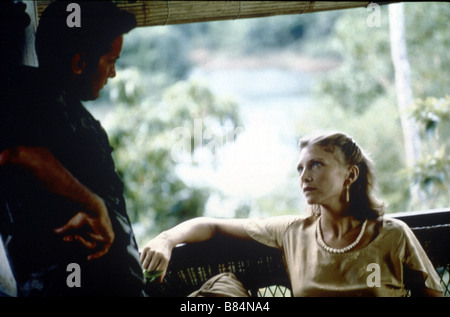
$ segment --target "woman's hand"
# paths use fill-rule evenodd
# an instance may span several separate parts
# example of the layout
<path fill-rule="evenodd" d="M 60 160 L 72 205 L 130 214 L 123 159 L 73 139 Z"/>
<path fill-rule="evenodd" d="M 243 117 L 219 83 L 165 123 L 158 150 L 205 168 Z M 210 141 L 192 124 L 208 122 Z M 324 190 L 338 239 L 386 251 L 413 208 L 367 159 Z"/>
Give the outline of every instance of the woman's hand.
<path fill-rule="evenodd" d="M 173 245 L 164 233 L 161 234 L 147 243 L 144 247 L 141 252 L 140 259 L 142 265 L 145 270 L 149 272 L 158 271 L 162 272 L 159 278 L 159 282 L 161 283 L 165 276 L 172 253 Z"/>

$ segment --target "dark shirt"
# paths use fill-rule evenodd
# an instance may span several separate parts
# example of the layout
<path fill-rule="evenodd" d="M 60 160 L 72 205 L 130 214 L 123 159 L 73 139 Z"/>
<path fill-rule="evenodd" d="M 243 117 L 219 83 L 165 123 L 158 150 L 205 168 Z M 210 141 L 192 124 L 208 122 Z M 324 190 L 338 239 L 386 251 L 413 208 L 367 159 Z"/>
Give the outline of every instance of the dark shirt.
<path fill-rule="evenodd" d="M 123 193 L 124 186 L 116 171 L 108 138 L 100 123 L 86 110 L 80 101 L 68 95 L 64 88 L 46 87 L 47 81 L 33 69 L 27 69 L 27 79 L 14 86 L 16 92 L 21 92 L 13 98 L 6 98 L 8 105 L 3 105 L 0 126 L 1 139 L 0 150 L 19 145 L 45 147 L 84 185 L 104 199 L 111 219 L 115 235 L 115 239 L 108 253 L 100 259 L 87 261 L 88 251 L 75 242 L 69 243 L 65 242 L 52 231 L 65 223 L 79 210 L 76 205 L 47 191 L 34 179 L 22 171 L 0 170 L 0 199 L 2 218 L 2 230 L 17 283 L 19 296 L 68 296 L 72 295 L 115 296 L 142 296 L 143 278 L 137 246 L 126 209 Z M 79 264 L 81 287 L 69 287 L 67 281 L 72 272 L 67 266 L 71 263 Z"/>

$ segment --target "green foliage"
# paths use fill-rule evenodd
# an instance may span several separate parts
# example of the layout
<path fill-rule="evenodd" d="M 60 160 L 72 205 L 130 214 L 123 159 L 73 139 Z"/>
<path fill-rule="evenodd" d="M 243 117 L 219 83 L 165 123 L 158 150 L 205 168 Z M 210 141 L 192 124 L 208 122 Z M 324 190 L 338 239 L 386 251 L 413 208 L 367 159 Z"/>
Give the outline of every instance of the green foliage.
<path fill-rule="evenodd" d="M 117 169 L 126 185 L 125 193 L 129 215 L 132 223 L 139 223 L 145 232 L 139 235 L 139 240 L 143 242 L 160 232 L 173 226 L 184 220 L 203 215 L 205 205 L 210 194 L 210 189 L 193 187 L 185 184 L 176 173 L 177 162 L 174 160 L 173 151 L 178 141 L 176 132 L 178 127 L 186 127 L 190 132 L 190 137 L 194 136 L 192 124 L 195 118 L 201 119 L 203 123 L 218 128 L 228 125 L 236 126 L 239 122 L 236 104 L 228 100 L 223 100 L 213 95 L 208 88 L 198 83 L 188 82 L 179 82 L 166 90 L 160 102 L 155 102 L 155 98 L 146 95 L 140 85 L 141 73 L 136 69 L 130 69 L 119 73 L 111 83 L 111 93 L 117 106 L 105 124 L 108 130 L 111 144 L 115 148 L 114 155 Z M 196 150 L 204 145 L 202 139 L 200 143 L 196 141 L 187 156 L 193 157 Z"/>
<path fill-rule="evenodd" d="M 161 275 L 162 273 L 162 271 L 157 271 L 159 270 L 149 272 L 145 270 L 144 271 L 144 276 L 146 283 L 151 283 L 156 282 Z"/>
<path fill-rule="evenodd" d="M 448 189 L 450 187 L 450 96 L 447 95 L 443 98 L 428 97 L 424 99 L 417 99 L 411 108 L 410 115 L 417 123 L 422 135 L 422 139 L 428 141 L 423 143 L 424 148 L 422 152 L 422 157 L 413 167 L 405 171 L 411 183 L 421 184 L 420 185 L 427 195 L 427 202 L 428 208 L 436 208 L 450 205 L 450 199 L 448 195 Z"/>
<path fill-rule="evenodd" d="M 366 15 L 360 10 L 351 10 L 347 12 L 337 20 L 333 30 L 331 41 L 331 48 L 339 55 L 342 62 L 339 68 L 330 74 L 318 84 L 315 90 L 316 97 L 320 99 L 326 98 L 335 105 L 352 112 L 360 114 L 367 110 L 374 102 L 388 91 L 393 83 L 393 69 L 390 57 L 389 32 L 387 9 L 381 7 L 381 27 L 368 27 L 366 23 Z"/>
<path fill-rule="evenodd" d="M 302 214 L 306 212 L 306 204 L 303 198 L 299 184 L 298 175 L 293 165 L 293 172 L 282 186 L 278 187 L 269 194 L 257 199 L 253 207 L 255 209 L 259 211 L 261 217 L 284 215 L 291 215 Z"/>
<path fill-rule="evenodd" d="M 448 93 L 448 88 L 450 84 L 450 58 L 449 54 L 450 42 L 450 38 L 448 32 L 450 17 L 450 4 L 447 2 L 405 2 L 405 24 L 410 63 L 413 67 L 411 69 L 411 77 L 415 98 L 426 98 L 430 96 L 443 96 Z"/>
<path fill-rule="evenodd" d="M 325 37 L 330 31 L 334 22 L 341 13 L 337 11 L 325 13 L 321 12 L 313 14 L 275 16 L 268 18 L 256 18 L 248 19 L 189 24 L 183 26 L 184 35 L 197 44 L 214 51 L 227 54 L 234 56 L 251 55 L 255 55 L 271 51 L 287 48 L 298 48 L 305 44 L 309 40 L 321 40 L 316 37 Z"/>
<path fill-rule="evenodd" d="M 446 140 L 441 137 L 450 135 L 450 128 L 448 124 L 450 121 L 450 96 L 447 95 L 443 98 L 428 97 L 424 99 L 416 99 L 410 110 L 410 116 L 419 123 L 423 138 L 435 139 L 434 145 L 437 145 L 441 142 Z M 449 144 L 442 143 L 445 148 Z"/>
<path fill-rule="evenodd" d="M 189 41 L 178 28 L 151 27 L 151 29 L 145 28 L 138 28 L 127 34 L 122 53 L 117 65 L 120 68 L 137 67 L 143 74 L 148 73 L 152 75 L 146 79 L 151 79 L 156 76 L 151 83 L 156 88 L 163 88 L 180 80 L 186 78 L 188 73 L 192 66 L 192 63 L 189 58 L 190 48 Z"/>

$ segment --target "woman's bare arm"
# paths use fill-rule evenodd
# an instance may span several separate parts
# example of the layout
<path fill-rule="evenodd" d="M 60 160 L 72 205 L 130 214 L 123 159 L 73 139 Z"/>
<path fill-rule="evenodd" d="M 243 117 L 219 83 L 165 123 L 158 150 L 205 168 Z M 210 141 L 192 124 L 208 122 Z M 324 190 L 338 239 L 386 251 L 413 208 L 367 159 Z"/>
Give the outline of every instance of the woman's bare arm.
<path fill-rule="evenodd" d="M 218 233 L 240 239 L 251 239 L 244 228 L 247 219 L 220 219 L 203 217 L 199 217 L 184 222 L 160 234 L 145 245 L 141 252 L 141 262 L 144 269 L 150 272 L 155 271 L 161 271 L 160 282 L 164 277 L 167 270 L 173 248 L 177 245 L 183 243 L 189 243 L 205 241 L 210 239 Z"/>

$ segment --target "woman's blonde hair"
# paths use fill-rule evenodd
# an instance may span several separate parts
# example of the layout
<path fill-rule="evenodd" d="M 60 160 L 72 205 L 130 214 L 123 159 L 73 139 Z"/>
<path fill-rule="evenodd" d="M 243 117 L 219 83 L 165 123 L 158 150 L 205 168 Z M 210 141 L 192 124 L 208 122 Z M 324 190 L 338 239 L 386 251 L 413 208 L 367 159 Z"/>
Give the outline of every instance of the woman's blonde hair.
<path fill-rule="evenodd" d="M 372 161 L 369 157 L 352 138 L 343 133 L 331 133 L 316 135 L 312 135 L 301 138 L 299 142 L 299 151 L 308 146 L 314 145 L 318 145 L 324 150 L 333 153 L 338 149 L 342 152 L 346 163 L 350 165 L 356 165 L 359 169 L 359 175 L 357 179 L 350 188 L 350 210 L 355 217 L 359 219 L 374 219 L 383 215 L 385 210 L 385 204 L 375 196 L 378 190 L 374 170 L 374 165 Z M 312 212 L 319 215 L 320 211 L 319 206 L 312 206 Z"/>

